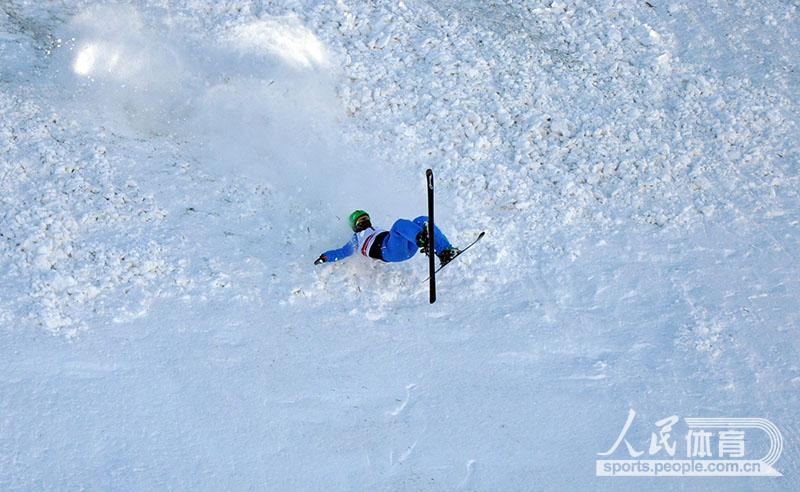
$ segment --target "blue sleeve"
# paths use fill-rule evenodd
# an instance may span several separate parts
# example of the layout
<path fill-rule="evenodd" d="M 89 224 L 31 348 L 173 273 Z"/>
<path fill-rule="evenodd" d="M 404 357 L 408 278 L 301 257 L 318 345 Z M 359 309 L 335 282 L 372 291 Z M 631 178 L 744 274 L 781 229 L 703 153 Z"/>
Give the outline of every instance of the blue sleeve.
<path fill-rule="evenodd" d="M 357 236 L 353 235 L 351 239 L 341 248 L 328 251 L 322 254 L 326 257 L 328 262 L 333 262 L 338 261 L 347 257 L 351 256 L 355 250 L 357 243 Z"/>

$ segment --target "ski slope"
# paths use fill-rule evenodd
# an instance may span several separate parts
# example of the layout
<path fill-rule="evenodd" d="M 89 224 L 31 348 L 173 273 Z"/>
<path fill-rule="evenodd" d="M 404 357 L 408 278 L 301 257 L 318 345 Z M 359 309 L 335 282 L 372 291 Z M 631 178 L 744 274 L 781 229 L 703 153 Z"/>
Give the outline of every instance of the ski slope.
<path fill-rule="evenodd" d="M 800 129 L 800 7 L 795 2 L 583 1 L 221 1 L 5 1 L 0 12 L 0 490 L 668 490 L 797 490 L 800 461 L 800 262 Z M 643 448 L 656 421 L 665 417 L 763 417 L 775 423 L 785 440 L 777 478 L 596 478 L 594 460 L 613 443 L 630 408 L 638 414 L 629 439 Z M 427 304 L 427 263 L 421 256 L 397 265 L 357 258 L 315 267 L 314 258 L 349 239 L 346 217 L 354 208 L 368 209 L 377 227 L 425 212 L 424 169 L 437 172 L 437 222 L 457 246 L 487 230 L 484 240 L 439 275 L 437 304 Z"/>

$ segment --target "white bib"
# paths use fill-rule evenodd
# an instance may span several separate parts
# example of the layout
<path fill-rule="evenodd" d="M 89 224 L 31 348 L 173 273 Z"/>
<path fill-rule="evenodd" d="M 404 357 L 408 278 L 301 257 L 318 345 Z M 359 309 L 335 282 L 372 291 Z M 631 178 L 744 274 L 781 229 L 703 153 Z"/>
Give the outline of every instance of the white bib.
<path fill-rule="evenodd" d="M 369 251 L 372 246 L 377 235 L 385 230 L 372 228 L 368 228 L 355 234 L 358 242 L 357 245 L 358 250 L 361 254 L 365 256 L 369 256 Z"/>

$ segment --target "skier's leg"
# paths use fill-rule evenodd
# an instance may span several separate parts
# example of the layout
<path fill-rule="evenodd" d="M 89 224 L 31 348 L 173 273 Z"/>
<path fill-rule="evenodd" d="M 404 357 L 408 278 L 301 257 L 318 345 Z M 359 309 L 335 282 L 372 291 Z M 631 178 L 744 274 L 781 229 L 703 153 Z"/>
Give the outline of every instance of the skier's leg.
<path fill-rule="evenodd" d="M 438 255 L 444 250 L 452 247 L 449 241 L 442 231 L 434 223 L 435 250 L 434 252 Z M 420 227 L 424 227 L 424 225 L 428 220 L 428 216 L 420 216 L 416 218 L 412 221 Z"/>
<path fill-rule="evenodd" d="M 422 230 L 420 226 L 410 221 L 403 219 L 399 219 L 394 224 L 384 242 L 382 249 L 382 254 L 385 261 L 390 262 L 395 262 L 407 260 L 415 255 L 417 251 L 416 240 L 416 235 Z"/>
<path fill-rule="evenodd" d="M 405 219 L 398 219 L 392 226 L 390 233 L 398 235 L 416 246 L 416 237 L 422 230 L 422 225 Z"/>

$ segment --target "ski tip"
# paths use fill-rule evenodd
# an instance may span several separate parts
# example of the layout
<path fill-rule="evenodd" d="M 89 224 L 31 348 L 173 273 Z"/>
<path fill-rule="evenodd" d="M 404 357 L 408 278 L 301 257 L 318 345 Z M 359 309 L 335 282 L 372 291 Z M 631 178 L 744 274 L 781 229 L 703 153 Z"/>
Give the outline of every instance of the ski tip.
<path fill-rule="evenodd" d="M 485 231 L 483 231 L 479 234 L 478 239 L 479 239 L 483 238 L 485 234 Z"/>
<path fill-rule="evenodd" d="M 430 168 L 426 170 L 426 174 L 427 176 L 431 176 L 433 173 L 432 168 L 431 170 Z"/>

